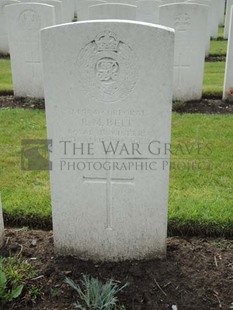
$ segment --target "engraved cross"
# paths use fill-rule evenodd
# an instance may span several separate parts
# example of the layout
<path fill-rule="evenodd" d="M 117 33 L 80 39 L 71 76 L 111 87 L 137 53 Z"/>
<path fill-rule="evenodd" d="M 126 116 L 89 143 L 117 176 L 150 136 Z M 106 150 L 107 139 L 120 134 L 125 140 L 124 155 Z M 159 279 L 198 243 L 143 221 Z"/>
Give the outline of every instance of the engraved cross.
<path fill-rule="evenodd" d="M 98 183 L 102 184 L 106 184 L 106 210 L 107 214 L 106 225 L 106 229 L 108 230 L 112 230 L 113 209 L 112 196 L 112 189 L 113 185 L 117 184 L 121 184 L 133 186 L 134 184 L 134 178 L 112 178 L 109 173 L 106 177 L 87 177 L 83 176 L 83 182 L 86 183 L 98 184 Z"/>
<path fill-rule="evenodd" d="M 184 72 L 189 70 L 190 68 L 190 64 L 182 64 L 185 62 L 182 60 L 182 56 L 180 52 L 178 57 L 177 58 L 177 62 L 175 59 L 174 66 L 175 80 L 178 81 L 176 84 L 178 88 L 178 90 L 180 90 L 182 89 L 182 85 L 184 81 Z"/>
<path fill-rule="evenodd" d="M 40 64 L 41 62 L 39 58 L 38 60 L 38 56 L 36 52 L 35 54 L 35 51 L 32 51 L 28 52 L 27 50 L 26 59 L 26 63 L 31 66 L 32 70 L 32 77 L 35 78 L 36 74 L 36 66 Z"/>

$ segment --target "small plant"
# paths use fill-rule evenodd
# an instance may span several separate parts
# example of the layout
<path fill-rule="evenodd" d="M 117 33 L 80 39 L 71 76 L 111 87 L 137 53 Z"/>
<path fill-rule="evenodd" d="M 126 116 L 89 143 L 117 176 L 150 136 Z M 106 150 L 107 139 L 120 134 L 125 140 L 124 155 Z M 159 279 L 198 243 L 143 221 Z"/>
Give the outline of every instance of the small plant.
<path fill-rule="evenodd" d="M 53 298 L 57 298 L 60 297 L 61 293 L 61 291 L 57 289 L 52 289 L 51 287 L 50 292 L 50 293 Z"/>
<path fill-rule="evenodd" d="M 83 310 L 123 310 L 125 307 L 118 305 L 118 299 L 116 295 L 124 288 L 128 285 L 126 284 L 121 287 L 117 287 L 119 286 L 111 280 L 110 280 L 105 283 L 103 283 L 97 279 L 83 274 L 83 279 L 81 280 L 82 288 L 78 285 L 70 278 L 66 278 L 64 282 L 74 289 L 78 294 L 80 301 L 75 302 L 75 308 Z"/>
<path fill-rule="evenodd" d="M 35 285 L 31 285 L 30 290 L 29 288 L 29 293 L 32 301 L 35 302 L 41 294 L 41 289 Z"/>
<path fill-rule="evenodd" d="M 7 276 L 4 270 L 3 265 L 3 259 L 0 259 L 0 304 L 5 304 L 20 296 L 20 293 L 21 295 L 23 289 L 23 285 L 13 285 L 12 283 Z"/>
<path fill-rule="evenodd" d="M 18 257 L 10 257 L 6 258 L 1 258 L 0 261 L 0 305 L 9 303 L 14 299 L 20 296 L 24 288 L 26 293 L 29 291 L 31 298 L 36 298 L 34 293 L 38 293 L 37 292 L 35 285 L 30 286 L 28 283 L 30 279 L 34 277 L 37 273 L 34 267 L 33 267 L 26 261 L 24 261 Z M 31 296 L 31 292 L 33 292 L 33 296 Z"/>

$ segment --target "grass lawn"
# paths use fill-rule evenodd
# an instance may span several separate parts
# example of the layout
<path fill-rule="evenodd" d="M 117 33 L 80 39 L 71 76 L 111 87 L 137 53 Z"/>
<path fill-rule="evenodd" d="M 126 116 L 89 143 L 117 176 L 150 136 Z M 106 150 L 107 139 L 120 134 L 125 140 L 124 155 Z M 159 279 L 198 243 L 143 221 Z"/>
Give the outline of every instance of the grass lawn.
<path fill-rule="evenodd" d="M 222 95 L 223 87 L 224 76 L 225 66 L 225 62 L 206 62 L 205 65 L 205 69 L 203 87 L 203 94 L 206 95 L 211 93 L 214 94 Z M 0 70 L 4 71 L 0 71 L 0 91 L 3 90 L 11 90 L 13 89 L 12 85 L 11 74 L 10 66 L 10 62 L 11 61 L 7 60 L 0 59 Z"/>
<path fill-rule="evenodd" d="M 212 56 L 225 56 L 227 52 L 227 40 L 211 40 L 210 42 L 210 46 L 209 55 Z"/>
<path fill-rule="evenodd" d="M 218 31 L 218 38 L 221 39 L 223 38 L 224 34 L 224 25 L 220 25 L 222 26 L 219 26 Z"/>
<path fill-rule="evenodd" d="M 28 214 L 36 214 L 42 216 L 46 216 L 50 215 L 50 201 L 48 172 L 27 172 L 21 170 L 21 139 L 42 139 L 46 137 L 45 116 L 44 111 L 38 111 L 14 109 L 10 110 L 5 109 L 0 111 L 0 128 L 1 132 L 0 139 L 0 152 L 1 156 L 0 173 L 0 189 L 2 196 L 3 207 L 6 212 L 13 214 L 25 215 Z"/>
<path fill-rule="evenodd" d="M 200 169 L 188 169 L 186 164 L 186 169 L 179 169 L 179 160 L 175 160 L 173 155 L 171 165 L 174 160 L 174 169 L 171 169 L 170 196 L 169 205 L 169 214 L 170 228 L 173 232 L 182 231 L 211 233 L 216 231 L 220 235 L 225 232 L 233 233 L 233 193 L 232 189 L 233 179 L 233 116 L 192 114 L 184 115 L 174 114 L 172 128 L 172 142 L 175 146 L 176 142 L 190 144 L 200 142 L 202 147 L 200 158 L 205 158 L 199 160 L 200 165 Z M 184 155 L 190 157 L 198 158 L 193 150 L 194 156 Z M 208 145 L 210 149 L 204 147 Z M 189 158 L 188 163 L 192 162 Z"/>
<path fill-rule="evenodd" d="M 203 86 L 203 95 L 211 95 L 209 94 L 222 96 L 224 79 L 225 66 L 225 62 L 206 62 L 205 65 L 204 77 Z"/>
<path fill-rule="evenodd" d="M 180 231 L 212 232 L 221 233 L 233 231 L 233 193 L 232 189 L 233 143 L 233 116 L 195 115 L 183 115 L 173 114 L 172 135 L 172 144 L 177 152 L 172 154 L 169 207 L 169 222 L 170 232 L 176 233 Z M 15 219 L 27 215 L 43 217 L 47 217 L 51 215 L 49 181 L 48 172 L 26 172 L 21 170 L 21 162 L 20 153 L 21 139 L 42 139 L 46 137 L 45 116 L 44 111 L 38 111 L 18 109 L 1 109 L 0 114 L 0 154 L 1 158 L 0 173 L 0 188 L 4 212 L 9 215 L 14 215 Z M 206 160 L 200 160 L 200 168 L 188 169 L 193 161 L 198 161 L 197 146 L 198 141 L 204 147 L 201 157 L 209 158 L 210 167 L 206 164 Z M 185 146 L 194 147 L 189 155 Z M 179 149 L 180 144 L 183 150 Z"/>
<path fill-rule="evenodd" d="M 13 90 L 12 83 L 11 71 L 10 62 L 8 59 L 0 59 L 0 91 L 9 91 Z"/>

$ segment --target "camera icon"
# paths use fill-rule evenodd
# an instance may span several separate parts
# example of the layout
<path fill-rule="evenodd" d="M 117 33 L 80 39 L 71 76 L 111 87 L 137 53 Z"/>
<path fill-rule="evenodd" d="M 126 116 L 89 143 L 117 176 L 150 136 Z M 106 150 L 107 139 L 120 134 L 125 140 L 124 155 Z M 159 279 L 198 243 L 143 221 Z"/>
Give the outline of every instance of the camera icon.
<path fill-rule="evenodd" d="M 35 140 L 29 139 L 27 140 L 22 140 L 21 143 L 21 169 L 25 171 L 43 171 L 48 170 L 46 171 L 52 170 L 52 163 L 49 159 L 49 155 L 52 151 L 52 140 L 41 140 L 39 139 Z"/>

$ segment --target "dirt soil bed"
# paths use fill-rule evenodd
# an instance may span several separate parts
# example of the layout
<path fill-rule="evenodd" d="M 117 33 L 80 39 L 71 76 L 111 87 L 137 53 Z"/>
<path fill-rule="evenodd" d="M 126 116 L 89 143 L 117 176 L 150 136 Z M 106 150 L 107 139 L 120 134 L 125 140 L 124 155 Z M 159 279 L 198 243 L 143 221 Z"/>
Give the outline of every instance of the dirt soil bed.
<path fill-rule="evenodd" d="M 67 276 L 79 283 L 83 274 L 88 274 L 105 281 L 111 278 L 121 284 L 128 283 L 127 287 L 119 294 L 120 303 L 124 305 L 126 310 L 157 310 L 170 309 L 176 305 L 178 310 L 199 310 L 228 309 L 233 299 L 233 241 L 221 239 L 199 239 L 195 238 L 185 239 L 174 237 L 167 240 L 167 256 L 166 260 L 130 261 L 115 263 L 95 263 L 72 257 L 57 257 L 54 253 L 52 232 L 38 231 L 33 231 L 25 229 L 6 229 L 6 243 L 0 252 L 0 256 L 19 255 L 32 264 L 38 269 L 38 277 L 30 281 L 41 288 L 40 296 L 36 302 L 32 303 L 25 294 L 11 305 L 9 309 L 21 309 L 56 310 L 75 309 L 73 305 L 76 298 L 74 292 L 62 282 Z M 51 293 L 55 291 L 60 293 L 56 297 Z"/>
<path fill-rule="evenodd" d="M 198 101 L 178 102 L 173 104 L 173 111 L 179 113 L 195 113 L 218 114 L 233 114 L 233 102 L 223 101 L 219 99 L 213 98 L 206 98 L 208 99 L 196 100 Z M 23 98 L 15 97 L 9 93 L 5 93 L 5 95 L 0 96 L 0 108 L 20 108 L 39 109 L 43 109 L 45 108 L 44 104 L 44 100 L 38 99 Z"/>

